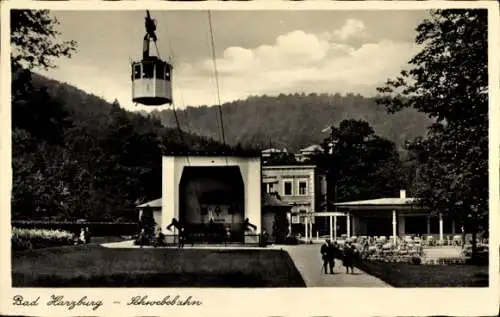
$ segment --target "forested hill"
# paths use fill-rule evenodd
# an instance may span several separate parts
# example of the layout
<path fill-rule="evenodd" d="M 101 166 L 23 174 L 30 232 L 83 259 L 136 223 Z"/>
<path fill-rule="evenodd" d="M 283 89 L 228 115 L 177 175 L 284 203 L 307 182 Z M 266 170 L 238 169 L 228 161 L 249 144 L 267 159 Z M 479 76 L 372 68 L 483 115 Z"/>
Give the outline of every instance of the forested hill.
<path fill-rule="evenodd" d="M 113 104 L 96 95 L 89 93 L 69 84 L 57 81 L 32 72 L 32 82 L 35 86 L 46 88 L 51 98 L 60 104 L 68 114 L 70 119 L 74 125 L 78 125 L 82 124 L 97 134 L 103 133 L 107 130 L 106 126 L 110 123 Z M 176 126 L 164 127 L 160 121 L 156 118 L 143 111 L 137 112 L 132 112 L 121 109 L 121 111 L 133 124 L 138 133 L 146 132 L 151 133 L 155 133 L 173 138 L 171 141 L 177 142 L 181 142 L 178 135 Z M 204 142 L 212 142 L 206 138 L 191 134 L 184 131 L 183 136 L 185 141 L 195 147 L 191 149 L 199 149 L 196 144 Z"/>
<path fill-rule="evenodd" d="M 407 139 L 423 135 L 431 122 L 425 115 L 417 112 L 413 109 L 406 109 L 395 114 L 388 114 L 382 106 L 377 105 L 373 99 L 353 94 L 342 95 L 313 94 L 291 94 L 287 95 L 250 97 L 246 99 L 223 104 L 222 106 L 224 129 L 226 141 L 230 144 L 252 145 L 256 147 L 284 147 L 292 151 L 296 150 L 314 143 L 319 143 L 328 135 L 323 131 L 327 126 L 338 125 L 343 119 L 360 119 L 366 121 L 375 129 L 375 133 L 392 141 L 400 148 Z M 213 106 L 202 106 L 200 107 L 188 107 L 182 111 L 178 111 L 178 116 L 182 126 L 197 134 L 211 137 L 220 141 L 218 108 Z M 171 110 L 164 110 L 160 112 L 154 111 L 153 115 L 159 117 L 165 126 L 176 126 Z"/>
<path fill-rule="evenodd" d="M 164 127 L 159 119 L 124 110 L 117 102 L 111 103 L 67 84 L 22 70 L 13 73 L 12 90 L 12 164 L 13 168 L 12 219 L 86 219 L 94 221 L 136 220 L 136 204 L 161 197 L 161 153 L 191 150 L 207 151 L 228 150 L 226 146 L 204 137 L 188 134 L 179 134 L 177 129 Z"/>

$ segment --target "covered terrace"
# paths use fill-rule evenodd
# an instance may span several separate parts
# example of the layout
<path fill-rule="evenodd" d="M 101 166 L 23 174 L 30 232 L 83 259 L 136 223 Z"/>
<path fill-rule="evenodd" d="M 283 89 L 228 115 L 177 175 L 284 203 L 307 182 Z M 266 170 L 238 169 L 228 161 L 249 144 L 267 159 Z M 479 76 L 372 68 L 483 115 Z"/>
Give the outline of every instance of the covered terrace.
<path fill-rule="evenodd" d="M 347 229 L 347 237 L 356 236 L 391 236 L 393 241 L 396 244 L 398 236 L 412 235 L 427 236 L 434 236 L 443 242 L 445 234 L 454 234 L 458 231 L 454 219 L 447 218 L 440 214 L 436 216 L 432 215 L 431 211 L 425 208 L 418 206 L 415 198 L 406 197 L 406 191 L 401 190 L 399 198 L 382 198 L 378 199 L 344 202 L 334 204 L 338 212 L 327 213 L 329 212 L 319 213 L 314 216 L 334 216 L 334 223 L 330 222 L 330 231 L 336 227 L 334 224 L 338 216 L 342 216 L 346 217 Z"/>

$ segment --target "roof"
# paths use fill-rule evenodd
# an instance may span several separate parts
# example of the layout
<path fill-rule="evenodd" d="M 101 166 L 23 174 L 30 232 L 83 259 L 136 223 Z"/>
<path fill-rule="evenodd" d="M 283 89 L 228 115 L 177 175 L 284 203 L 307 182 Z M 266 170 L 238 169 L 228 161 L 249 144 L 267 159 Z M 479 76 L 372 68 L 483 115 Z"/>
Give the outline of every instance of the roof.
<path fill-rule="evenodd" d="M 262 153 L 285 153 L 286 151 L 286 149 L 270 148 L 262 150 Z"/>
<path fill-rule="evenodd" d="M 336 206 L 347 206 L 345 207 L 352 206 L 399 206 L 410 205 L 416 202 L 416 198 L 381 198 L 379 199 L 365 200 L 335 203 Z"/>
<path fill-rule="evenodd" d="M 322 151 L 323 149 L 320 145 L 314 144 L 315 145 L 311 145 L 305 148 L 299 150 L 299 152 L 309 152 Z"/>
<path fill-rule="evenodd" d="M 262 166 L 262 169 L 301 169 L 308 168 L 315 169 L 316 167 L 315 165 L 305 164 L 301 165 L 299 164 L 296 164 L 292 165 L 270 165 Z"/>
<path fill-rule="evenodd" d="M 160 198 L 138 205 L 137 208 L 144 208 L 148 207 L 155 208 L 161 208 L 162 206 L 162 198 Z"/>
<path fill-rule="evenodd" d="M 251 150 L 229 150 L 227 151 L 186 151 L 164 152 L 162 156 L 170 156 L 174 157 L 185 156 L 189 156 L 196 157 L 194 156 L 211 157 L 225 157 L 223 156 L 230 157 L 255 158 L 261 158 L 261 151 Z"/>
<path fill-rule="evenodd" d="M 344 202 L 340 203 L 336 203 L 335 206 L 341 209 L 345 208 L 353 210 L 359 209 L 360 210 L 376 209 L 381 210 L 397 208 L 402 209 L 420 210 L 421 206 L 417 202 L 417 198 L 378 198 L 380 199 L 361 200 Z"/>

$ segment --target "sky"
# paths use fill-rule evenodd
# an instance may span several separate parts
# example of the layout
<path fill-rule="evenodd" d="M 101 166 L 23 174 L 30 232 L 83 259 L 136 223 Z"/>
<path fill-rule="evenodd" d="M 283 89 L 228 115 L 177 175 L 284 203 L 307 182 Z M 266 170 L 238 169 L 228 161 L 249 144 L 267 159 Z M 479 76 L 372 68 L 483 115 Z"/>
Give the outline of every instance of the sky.
<path fill-rule="evenodd" d="M 211 11 L 211 17 L 221 103 L 256 95 L 303 92 L 330 93 L 359 93 L 366 96 L 374 95 L 376 87 L 408 66 L 407 62 L 419 49 L 414 43 L 416 27 L 429 12 L 421 10 L 395 11 L 324 10 L 318 11 Z M 50 11 L 58 20 L 62 39 L 78 41 L 77 53 L 70 59 L 62 58 L 56 61 L 58 68 L 40 73 L 51 78 L 68 83 L 111 102 L 116 98 L 126 110 L 152 110 L 151 108 L 133 104 L 131 99 L 130 62 L 141 58 L 145 11 Z M 173 96 L 175 107 L 181 109 L 187 106 L 213 105 L 218 103 L 208 11 L 188 11 L 151 11 L 151 15 L 157 20 L 158 49 L 162 58 L 171 57 L 174 66 L 173 81 Z M 151 45 L 151 54 L 157 50 Z"/>

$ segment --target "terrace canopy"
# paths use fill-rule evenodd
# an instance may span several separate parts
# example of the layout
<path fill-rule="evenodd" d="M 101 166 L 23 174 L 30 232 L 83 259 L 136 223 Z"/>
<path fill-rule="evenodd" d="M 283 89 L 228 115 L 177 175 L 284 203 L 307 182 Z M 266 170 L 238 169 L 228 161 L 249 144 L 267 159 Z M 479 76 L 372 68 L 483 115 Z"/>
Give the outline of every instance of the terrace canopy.
<path fill-rule="evenodd" d="M 357 235 L 358 233 L 367 234 L 370 226 L 376 230 L 382 230 L 389 229 L 394 242 L 396 242 L 398 233 L 401 235 L 406 234 L 405 225 L 413 222 L 417 222 L 418 218 L 426 219 L 427 225 L 427 229 L 419 234 L 430 234 L 430 221 L 431 217 L 428 209 L 419 206 L 416 199 L 407 197 L 405 191 L 402 190 L 399 198 L 384 198 L 368 200 L 355 201 L 335 203 L 337 210 L 344 212 L 347 218 L 348 237 L 350 236 L 351 222 L 353 235 Z M 439 213 L 439 240 L 443 241 L 443 217 Z M 392 216 L 392 230 L 386 226 L 389 222 L 388 220 Z M 452 231 L 454 234 L 455 227 L 453 220 Z"/>

